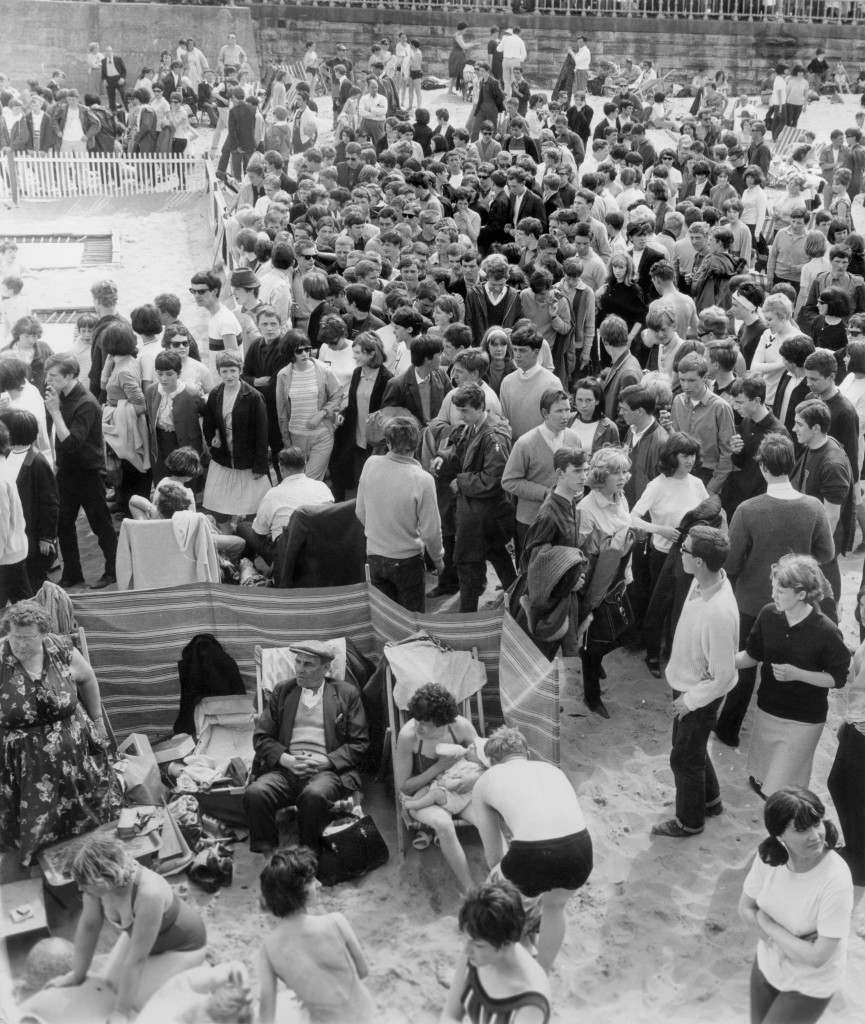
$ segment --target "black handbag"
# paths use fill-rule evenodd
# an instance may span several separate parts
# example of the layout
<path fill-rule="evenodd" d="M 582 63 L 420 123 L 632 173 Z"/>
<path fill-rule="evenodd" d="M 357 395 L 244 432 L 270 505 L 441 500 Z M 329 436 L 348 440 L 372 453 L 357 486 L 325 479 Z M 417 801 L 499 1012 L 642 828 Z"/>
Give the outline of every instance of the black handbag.
<path fill-rule="evenodd" d="M 389 850 L 374 821 L 368 814 L 361 817 L 352 816 L 332 822 L 321 838 L 321 850 L 318 860 L 317 878 L 324 886 L 333 886 L 362 876 L 386 863 L 389 858 Z"/>
<path fill-rule="evenodd" d="M 627 584 L 625 580 L 620 580 L 611 589 L 600 604 L 596 607 L 590 629 L 591 639 L 600 643 L 615 644 L 634 622 L 633 610 L 627 591 Z"/>

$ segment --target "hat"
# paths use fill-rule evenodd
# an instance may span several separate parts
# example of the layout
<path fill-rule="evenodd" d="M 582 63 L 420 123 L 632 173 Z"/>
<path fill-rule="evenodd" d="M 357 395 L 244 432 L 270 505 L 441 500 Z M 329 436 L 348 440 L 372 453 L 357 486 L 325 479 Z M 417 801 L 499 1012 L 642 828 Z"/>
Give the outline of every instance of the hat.
<path fill-rule="evenodd" d="M 252 289 L 260 287 L 260 281 L 251 269 L 247 268 L 242 268 L 234 271 L 231 275 L 230 285 L 247 289 Z"/>
<path fill-rule="evenodd" d="M 335 653 L 329 644 L 323 641 L 309 640 L 298 644 L 289 645 L 289 650 L 296 654 L 302 653 L 317 657 L 324 661 L 331 662 L 335 657 Z"/>

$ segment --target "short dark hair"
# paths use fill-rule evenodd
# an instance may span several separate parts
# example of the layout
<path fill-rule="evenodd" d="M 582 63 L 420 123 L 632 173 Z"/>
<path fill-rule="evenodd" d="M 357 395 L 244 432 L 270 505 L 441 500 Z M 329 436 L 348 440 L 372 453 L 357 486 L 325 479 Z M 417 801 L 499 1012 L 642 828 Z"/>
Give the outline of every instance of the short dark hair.
<path fill-rule="evenodd" d="M 278 454 L 278 459 L 280 466 L 288 470 L 301 472 L 305 469 L 306 461 L 302 450 L 296 446 L 289 446 L 282 449 Z"/>
<path fill-rule="evenodd" d="M 619 404 L 625 403 L 631 410 L 635 411 L 640 409 L 651 415 L 655 413 L 657 405 L 655 394 L 648 388 L 639 383 L 623 388 L 619 394 Z"/>
<path fill-rule="evenodd" d="M 417 426 L 413 420 L 403 416 L 397 416 L 387 421 L 384 431 L 385 440 L 389 450 L 399 454 L 413 454 L 417 449 L 420 439 L 420 434 Z"/>
<path fill-rule="evenodd" d="M 748 400 L 758 400 L 764 403 L 766 396 L 766 380 L 761 374 L 747 374 L 746 376 L 737 379 L 733 381 L 730 391 L 733 396 L 743 395 Z"/>
<path fill-rule="evenodd" d="M 604 388 L 601 381 L 598 377 L 588 376 L 577 381 L 574 388 L 574 396 L 580 389 L 590 390 L 593 394 L 596 400 L 596 405 L 592 420 L 597 421 L 601 419 L 603 415 L 604 403 Z"/>
<path fill-rule="evenodd" d="M 201 470 L 201 460 L 199 455 L 191 446 L 183 446 L 169 453 L 165 460 L 165 468 L 169 475 L 188 477 L 197 477 Z"/>
<path fill-rule="evenodd" d="M 135 333 L 130 325 L 119 321 L 108 324 L 103 331 L 100 338 L 100 344 L 106 355 L 115 356 L 135 356 L 137 352 L 137 339 Z"/>
<path fill-rule="evenodd" d="M 543 337 L 531 321 L 524 319 L 520 319 L 516 324 L 511 334 L 511 343 L 514 348 L 519 347 L 527 347 L 538 351 L 542 347 Z"/>
<path fill-rule="evenodd" d="M 582 468 L 588 464 L 589 454 L 584 449 L 564 446 L 556 451 L 553 455 L 553 462 L 554 470 L 563 471 L 570 466 L 574 466 L 577 468 Z"/>
<path fill-rule="evenodd" d="M 818 301 L 827 305 L 827 315 L 845 318 L 849 316 L 851 312 L 851 306 L 850 299 L 846 291 L 837 287 L 828 287 L 821 290 L 818 297 Z"/>
<path fill-rule="evenodd" d="M 796 459 L 795 450 L 792 440 L 787 436 L 778 432 L 771 432 L 764 437 L 760 443 L 756 456 L 756 460 L 759 466 L 769 474 L 777 477 L 790 475 L 795 467 Z"/>
<path fill-rule="evenodd" d="M 811 398 L 799 403 L 795 409 L 795 414 L 810 428 L 819 426 L 823 434 L 828 434 L 831 421 L 831 413 L 828 406 L 822 400 Z"/>
<path fill-rule="evenodd" d="M 153 306 L 160 312 L 173 317 L 179 316 L 181 309 L 181 302 L 178 296 L 171 293 L 161 293 L 154 298 Z"/>
<path fill-rule="evenodd" d="M 779 347 L 779 356 L 798 367 L 803 367 L 807 358 L 816 350 L 810 338 L 800 334 L 784 340 Z"/>
<path fill-rule="evenodd" d="M 738 353 L 736 346 L 731 341 L 720 341 L 709 345 L 707 353 L 710 362 L 714 362 L 722 371 L 732 371 L 735 367 L 737 361 Z"/>
<path fill-rule="evenodd" d="M 423 331 L 426 321 L 416 310 L 409 306 L 405 305 L 398 308 L 393 314 L 391 320 L 392 324 L 406 328 L 415 337 L 419 336 Z"/>
<path fill-rule="evenodd" d="M 821 377 L 834 379 L 837 372 L 837 361 L 834 354 L 829 350 L 821 348 L 817 348 L 804 360 L 804 369 L 819 373 Z"/>
<path fill-rule="evenodd" d="M 157 371 L 174 371 L 179 375 L 182 370 L 182 360 L 179 354 L 173 351 L 162 350 L 156 356 L 154 362 L 154 369 Z"/>
<path fill-rule="evenodd" d="M 345 291 L 345 298 L 347 302 L 353 304 L 363 313 L 368 313 L 372 304 L 372 292 L 365 284 L 350 284 Z"/>
<path fill-rule="evenodd" d="M 194 285 L 204 285 L 211 291 L 219 292 L 222 286 L 222 283 L 219 277 L 211 271 L 201 271 L 192 275 L 190 282 Z"/>
<path fill-rule="evenodd" d="M 437 727 L 452 725 L 458 715 L 458 705 L 453 695 L 441 685 L 437 683 L 429 683 L 418 688 L 409 700 L 407 706 L 407 715 L 416 721 L 427 722 Z"/>
<path fill-rule="evenodd" d="M 802 787 L 788 786 L 775 791 L 767 798 L 764 808 L 764 823 L 769 836 L 759 844 L 758 851 L 761 860 L 770 866 L 775 867 L 786 864 L 790 856 L 780 837 L 792 823 L 796 829 L 803 830 L 818 824 L 825 819 L 825 806 L 813 792 Z M 825 821 L 825 845 L 831 850 L 835 848 L 839 840 L 838 830 L 832 821 Z"/>
<path fill-rule="evenodd" d="M 5 426 L 8 431 L 9 443 L 14 446 L 19 445 L 31 445 L 38 439 L 38 421 L 32 413 L 24 409 L 16 408 L 9 408 L 0 414 L 0 420 Z"/>
<path fill-rule="evenodd" d="M 722 569 L 727 559 L 730 548 L 729 539 L 726 533 L 719 529 L 701 524 L 690 527 L 687 537 L 691 543 L 691 553 L 693 557 L 700 558 L 710 572 L 717 572 Z"/>
<path fill-rule="evenodd" d="M 476 410 L 485 409 L 486 405 L 486 399 L 484 391 L 478 384 L 472 383 L 467 383 L 460 386 L 453 395 L 452 403 L 455 408 L 462 409 L 468 407 Z"/>
<path fill-rule="evenodd" d="M 678 468 L 678 454 L 701 456 L 701 444 L 696 438 L 684 432 L 676 431 L 671 434 L 663 446 L 659 455 L 658 464 L 662 473 L 667 476 L 672 476 Z"/>
<path fill-rule="evenodd" d="M 512 883 L 506 881 L 499 883 L 486 883 L 471 890 L 467 893 L 459 912 L 459 928 L 473 939 L 487 942 L 496 949 L 519 942 L 525 925 L 525 911 L 520 893 Z"/>
<path fill-rule="evenodd" d="M 599 329 L 599 338 L 602 344 L 616 348 L 621 348 L 629 346 L 627 324 L 623 318 L 615 314 L 609 314 L 603 320 Z"/>
<path fill-rule="evenodd" d="M 443 351 L 443 345 L 442 340 L 423 334 L 411 345 L 410 354 L 411 365 L 418 367 L 422 365 Z"/>
<path fill-rule="evenodd" d="M 273 853 L 260 876 L 261 893 L 268 910 L 277 917 L 284 917 L 304 909 L 308 901 L 310 884 L 315 877 L 317 869 L 317 858 L 311 849 L 301 846 L 286 847 Z"/>
<path fill-rule="evenodd" d="M 548 412 L 555 403 L 564 400 L 569 402 L 569 397 L 567 393 L 560 388 L 551 388 L 544 391 L 540 397 L 539 408 L 541 412 Z"/>

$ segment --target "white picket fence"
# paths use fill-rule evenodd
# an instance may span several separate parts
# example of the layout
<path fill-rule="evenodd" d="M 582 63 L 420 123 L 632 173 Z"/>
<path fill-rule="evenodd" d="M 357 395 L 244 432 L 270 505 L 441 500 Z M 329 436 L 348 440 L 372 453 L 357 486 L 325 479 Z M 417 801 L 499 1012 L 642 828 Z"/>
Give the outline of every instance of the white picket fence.
<path fill-rule="evenodd" d="M 187 192 L 203 191 L 207 186 L 204 158 L 187 155 L 155 153 L 142 154 L 90 153 L 84 154 L 54 153 L 26 154 L 17 153 L 8 157 L 0 171 L 0 198 L 18 202 L 22 200 L 82 197 L 122 197 L 174 191 Z"/>

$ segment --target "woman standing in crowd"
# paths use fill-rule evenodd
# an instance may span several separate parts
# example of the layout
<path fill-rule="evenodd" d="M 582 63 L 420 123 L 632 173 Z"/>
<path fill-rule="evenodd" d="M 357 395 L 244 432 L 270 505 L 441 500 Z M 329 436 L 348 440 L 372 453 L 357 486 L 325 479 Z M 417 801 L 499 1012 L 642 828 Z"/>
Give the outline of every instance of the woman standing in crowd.
<path fill-rule="evenodd" d="M 761 843 L 744 884 L 738 915 L 758 933 L 757 951 L 750 978 L 751 1024 L 811 1024 L 818 1021 L 843 982 L 854 894 L 849 870 L 835 850 L 839 835 L 833 823 L 825 821 L 825 808 L 817 796 L 803 787 L 788 786 L 770 795 L 764 809 L 764 823 L 770 836 Z"/>
<path fill-rule="evenodd" d="M 793 319 L 792 302 L 783 294 L 770 294 L 766 299 L 762 308 L 762 314 L 767 326 L 757 345 L 751 363 L 750 369 L 753 374 L 758 374 L 766 380 L 766 404 L 771 407 L 781 377 L 785 370 L 785 365 L 780 353 L 780 347 L 784 341 L 800 335 L 800 331 Z"/>
<path fill-rule="evenodd" d="M 484 378 L 495 393 L 499 396 L 502 380 L 515 370 L 516 366 L 513 359 L 513 350 L 509 333 L 506 329 L 498 327 L 491 327 L 484 333 L 481 343 L 481 348 L 489 357 L 489 368 Z"/>
<path fill-rule="evenodd" d="M 468 26 L 465 22 L 460 21 L 453 37 L 452 47 L 448 60 L 448 71 L 449 81 L 448 95 L 455 96 L 460 94 L 462 83 L 462 74 L 466 61 L 466 55 L 472 44 L 464 37 Z"/>
<path fill-rule="evenodd" d="M 441 1021 L 512 1024 L 547 1024 L 551 1015 L 549 978 L 525 946 L 526 910 L 519 890 L 508 881 L 481 885 L 467 894 L 459 913 L 459 929 L 465 936 L 465 948 L 454 974 Z"/>
<path fill-rule="evenodd" d="M 170 108 L 168 119 L 168 124 L 171 130 L 171 153 L 179 157 L 186 152 L 189 141 L 198 138 L 199 134 L 191 124 L 189 108 L 183 103 L 183 98 L 181 92 L 172 92 L 169 98 Z M 186 166 L 182 160 L 177 161 L 178 186 L 181 190 L 185 187 L 186 179 Z"/>
<path fill-rule="evenodd" d="M 472 722 L 458 714 L 456 699 L 443 687 L 435 682 L 419 687 L 410 699 L 407 708 L 409 719 L 399 731 L 394 768 L 394 783 L 399 793 L 411 797 L 455 764 L 458 758 L 438 755 L 437 745 L 447 743 L 467 747 L 479 739 Z M 461 889 L 466 892 L 472 885 L 471 874 L 450 813 L 442 806 L 435 805 L 406 812 L 408 816 L 434 832 L 444 857 L 454 874 Z M 429 831 L 418 834 L 413 845 L 420 850 L 430 844 Z M 470 803 L 459 815 L 474 824 L 473 809 Z"/>
<path fill-rule="evenodd" d="M 28 365 L 14 351 L 0 352 L 0 396 L 0 409 L 19 409 L 28 411 L 36 418 L 38 429 L 38 449 L 53 467 L 54 455 L 52 443 L 48 430 L 46 409 L 42 396 L 35 386 L 27 380 Z"/>
<path fill-rule="evenodd" d="M 165 878 L 135 862 L 121 841 L 109 835 L 98 834 L 89 838 L 74 855 L 70 867 L 71 873 L 82 894 L 83 904 L 75 935 L 72 970 L 49 983 L 51 987 L 73 988 L 82 985 L 88 975 L 102 928 L 106 922 L 121 932 L 100 974 L 117 994 L 110 1020 L 132 1018 L 167 980 L 204 962 L 207 938 L 204 922 L 198 910 L 180 898 Z"/>
<path fill-rule="evenodd" d="M 323 363 L 312 357 L 312 347 L 306 334 L 296 330 L 288 330 L 282 340 L 287 345 L 288 364 L 277 373 L 276 386 L 276 407 L 284 447 L 297 446 L 303 451 L 307 463 L 306 476 L 323 481 L 331 455 L 336 414 L 343 402 L 344 391 L 333 372 Z"/>
<path fill-rule="evenodd" d="M 837 287 L 829 287 L 823 289 L 819 294 L 817 303 L 818 315 L 811 328 L 811 338 L 815 347 L 826 349 L 835 353 L 842 353 L 847 343 L 845 322 L 851 311 L 850 300 L 846 291 Z"/>
<path fill-rule="evenodd" d="M 816 561 L 810 556 L 792 554 L 783 556 L 772 568 L 772 602 L 762 609 L 747 641 L 736 660 L 738 669 L 762 666 L 754 728 L 748 759 L 749 781 L 753 789 L 767 797 L 783 786 L 808 786 L 814 754 L 826 720 L 829 689 L 845 686 L 850 657 L 839 629 L 818 607 L 832 593 Z"/>
<path fill-rule="evenodd" d="M 36 602 L 24 601 L 7 608 L 0 623 L 4 638 L 0 643 L 0 774 L 4 780 L 0 790 L 0 845 L 4 849 L 18 848 L 22 865 L 29 866 L 42 848 L 111 820 L 120 809 L 120 790 L 109 756 L 99 689 L 93 670 L 67 638 L 51 635 L 49 618 Z"/>
<path fill-rule="evenodd" d="M 572 327 L 571 306 L 569 301 L 558 289 L 553 287 L 554 280 L 551 271 L 539 266 L 530 273 L 529 286 L 520 292 L 521 305 L 523 316 L 530 319 L 538 331 L 547 342 L 552 353 L 557 353 L 558 349 L 567 346 L 571 340 Z"/>
<path fill-rule="evenodd" d="M 98 42 L 91 42 L 88 47 L 88 51 L 86 57 L 88 72 L 88 79 L 87 92 L 97 97 L 101 97 L 103 90 L 101 67 L 104 56 L 99 50 L 99 46 Z"/>
<path fill-rule="evenodd" d="M 745 169 L 744 176 L 745 188 L 741 196 L 741 201 L 743 208 L 740 220 L 750 231 L 754 252 L 765 256 L 768 252 L 768 243 L 764 235 L 764 229 L 767 218 L 767 199 L 764 184 L 764 177 L 760 168 L 755 165 L 750 165 Z"/>
<path fill-rule="evenodd" d="M 26 523 L 13 469 L 8 460 L 11 449 L 10 435 L 5 424 L 0 420 L 0 607 L 4 607 L 7 603 L 21 600 L 31 597 L 33 592 L 27 574 L 28 539 Z"/>
<path fill-rule="evenodd" d="M 204 508 L 220 520 L 251 517 L 256 513 L 262 498 L 269 488 L 267 447 L 268 443 L 267 417 L 264 400 L 258 392 L 240 379 L 241 359 L 239 352 L 220 352 L 215 359 L 220 382 L 208 395 L 203 416 L 204 438 L 211 456 L 203 497 Z"/>
<path fill-rule="evenodd" d="M 842 167 L 834 175 L 831 186 L 829 212 L 835 220 L 846 226 L 848 231 L 853 230 L 852 215 L 852 203 L 848 191 L 852 178 L 852 173 L 848 168 Z"/>
<path fill-rule="evenodd" d="M 627 325 L 631 342 L 637 336 L 645 319 L 647 308 L 643 293 L 635 279 L 633 259 L 628 254 L 617 252 L 611 256 L 607 281 L 596 293 L 596 319 L 598 327 L 608 315 L 619 315 Z"/>
<path fill-rule="evenodd" d="M 316 359 L 333 374 L 340 388 L 347 389 L 357 365 L 353 352 L 353 347 L 347 336 L 347 327 L 342 317 L 334 314 L 328 314 L 320 322 L 318 333 L 319 348 Z"/>
<path fill-rule="evenodd" d="M 603 410 L 604 392 L 603 386 L 597 377 L 585 377 L 576 382 L 574 397 L 575 415 L 568 425 L 570 429 L 576 433 L 584 450 L 593 454 L 606 446 L 615 446 L 619 444 L 619 433 L 616 424 L 605 415 Z"/>
<path fill-rule="evenodd" d="M 384 352 L 378 336 L 372 332 L 362 332 L 352 343 L 351 349 L 356 366 L 349 383 L 347 403 L 341 414 L 341 421 L 335 432 L 333 450 L 330 461 L 331 489 L 336 501 L 345 500 L 348 491 L 356 489 L 363 466 L 371 453 L 366 437 L 367 417 L 381 408 L 386 384 L 393 376 L 384 365 Z"/>
<path fill-rule="evenodd" d="M 107 445 L 111 447 L 119 462 L 119 480 L 115 490 L 117 502 L 124 516 L 128 515 L 129 498 L 135 495 L 147 497 L 150 491 L 150 461 L 145 414 L 146 408 L 141 383 L 141 372 L 136 358 L 137 340 L 131 328 L 121 321 L 107 325 L 101 336 L 101 343 L 107 359 L 103 373 L 106 396 L 106 404 L 103 410 L 103 429 Z"/>
<path fill-rule="evenodd" d="M 43 332 L 42 325 L 36 317 L 28 316 L 20 319 L 13 324 L 11 332 L 11 341 L 4 351 L 13 352 L 27 367 L 27 379 L 44 397 L 45 387 L 45 362 L 53 354 L 50 346 L 42 340 Z"/>

